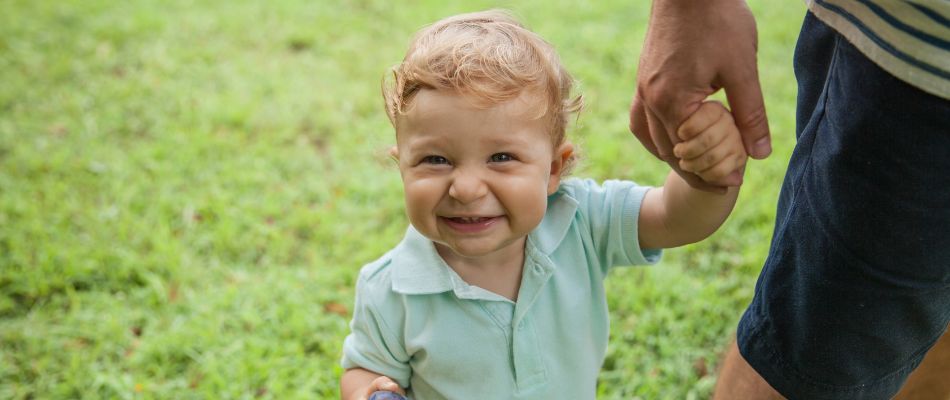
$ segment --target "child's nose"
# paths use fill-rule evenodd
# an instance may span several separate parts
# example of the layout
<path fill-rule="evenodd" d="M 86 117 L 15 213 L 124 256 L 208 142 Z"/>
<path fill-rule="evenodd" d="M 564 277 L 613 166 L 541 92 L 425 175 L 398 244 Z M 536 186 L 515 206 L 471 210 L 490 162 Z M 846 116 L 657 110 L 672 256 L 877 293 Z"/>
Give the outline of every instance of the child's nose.
<path fill-rule="evenodd" d="M 467 171 L 459 169 L 455 174 L 449 190 L 449 195 L 455 199 L 462 203 L 470 203 L 486 195 L 488 191 L 487 186 L 480 174 L 471 171 Z"/>

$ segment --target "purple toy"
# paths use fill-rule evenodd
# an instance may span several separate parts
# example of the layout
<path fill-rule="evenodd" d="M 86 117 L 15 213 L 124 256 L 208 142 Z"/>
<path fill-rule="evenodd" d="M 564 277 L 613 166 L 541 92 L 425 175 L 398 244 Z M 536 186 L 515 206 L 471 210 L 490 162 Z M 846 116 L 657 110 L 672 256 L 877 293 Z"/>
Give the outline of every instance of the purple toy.
<path fill-rule="evenodd" d="M 397 393 L 388 391 L 377 391 L 372 393 L 368 399 L 369 400 L 408 400 L 402 396 Z"/>

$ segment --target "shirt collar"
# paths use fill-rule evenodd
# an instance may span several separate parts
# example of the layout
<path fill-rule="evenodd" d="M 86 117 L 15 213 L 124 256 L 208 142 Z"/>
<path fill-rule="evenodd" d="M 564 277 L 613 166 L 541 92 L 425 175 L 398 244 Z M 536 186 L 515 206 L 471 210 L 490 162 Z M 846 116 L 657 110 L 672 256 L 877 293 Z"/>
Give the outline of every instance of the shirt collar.
<path fill-rule="evenodd" d="M 554 252 L 563 240 L 569 229 L 572 223 L 578 208 L 579 202 L 569 194 L 561 189 L 548 197 L 548 205 L 543 219 L 539 226 L 533 230 L 529 237 L 529 243 L 534 243 L 543 254 L 548 255 Z"/>
<path fill-rule="evenodd" d="M 436 251 L 434 243 L 417 231 L 414 227 L 410 225 L 402 242 L 391 252 L 392 282 L 393 291 L 406 294 L 429 294 L 445 292 L 453 289 L 453 272 Z"/>
<path fill-rule="evenodd" d="M 460 297 L 482 298 L 487 296 L 491 297 L 491 293 L 465 283 L 445 262 L 437 253 L 434 243 L 410 225 L 402 242 L 394 248 L 390 254 L 392 273 L 392 290 L 405 294 L 432 294 L 453 291 Z M 548 207 L 542 222 L 529 234 L 526 252 L 526 256 L 533 255 L 532 246 L 545 256 L 554 252 L 565 236 L 572 222 L 578 206 L 577 200 L 560 190 L 548 197 Z"/>

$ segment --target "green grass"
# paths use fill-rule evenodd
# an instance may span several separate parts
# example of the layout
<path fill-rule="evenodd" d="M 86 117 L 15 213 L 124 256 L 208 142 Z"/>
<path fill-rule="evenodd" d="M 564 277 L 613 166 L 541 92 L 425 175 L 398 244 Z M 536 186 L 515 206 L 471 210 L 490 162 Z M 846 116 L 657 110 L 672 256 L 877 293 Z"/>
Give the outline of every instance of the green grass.
<path fill-rule="evenodd" d="M 413 31 L 445 15 L 504 4 L 493 2 L 419 2 L 412 6 L 384 1 L 244 1 L 36 2 L 13 0 L 0 12 L 0 398 L 338 398 L 340 345 L 347 332 L 357 270 L 399 241 L 406 225 L 398 174 L 383 153 L 394 137 L 382 110 L 378 84 L 386 68 L 399 60 Z M 751 164 L 738 208 L 722 230 L 704 243 L 669 251 L 659 266 L 616 271 L 608 281 L 613 324 L 611 342 L 598 391 L 601 398 L 707 398 L 714 383 L 718 358 L 748 300 L 768 246 L 779 183 L 793 143 L 795 85 L 789 61 L 804 7 L 800 3 L 756 0 L 751 5 L 759 20 L 761 72 L 776 151 L 770 159 Z M 589 105 L 569 135 L 582 145 L 586 159 L 575 175 L 603 179 L 615 177 L 659 185 L 667 168 L 647 154 L 626 130 L 626 115 L 649 2 L 575 2 L 535 0 L 512 6 L 529 26 L 554 43 L 577 78 Z"/>

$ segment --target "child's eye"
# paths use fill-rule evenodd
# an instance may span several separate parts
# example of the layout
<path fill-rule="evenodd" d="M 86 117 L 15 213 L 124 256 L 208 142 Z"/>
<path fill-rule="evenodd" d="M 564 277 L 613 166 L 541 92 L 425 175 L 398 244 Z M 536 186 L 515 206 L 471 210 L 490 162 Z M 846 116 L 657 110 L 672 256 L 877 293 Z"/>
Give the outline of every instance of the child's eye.
<path fill-rule="evenodd" d="M 422 159 L 422 163 L 429 164 L 434 164 L 438 165 L 445 164 L 449 164 L 448 160 L 445 157 L 433 155 L 428 155 L 430 156 L 427 156 Z"/>
<path fill-rule="evenodd" d="M 491 156 L 490 159 L 491 162 L 496 162 L 496 163 L 512 161 L 514 160 L 514 158 L 511 154 L 505 153 L 496 153 Z"/>

